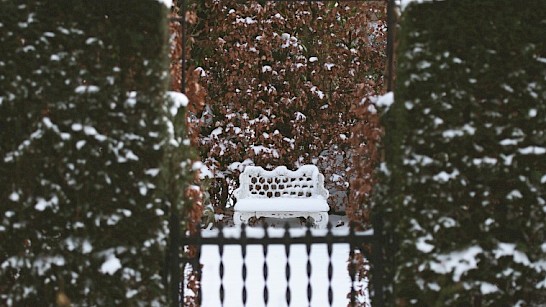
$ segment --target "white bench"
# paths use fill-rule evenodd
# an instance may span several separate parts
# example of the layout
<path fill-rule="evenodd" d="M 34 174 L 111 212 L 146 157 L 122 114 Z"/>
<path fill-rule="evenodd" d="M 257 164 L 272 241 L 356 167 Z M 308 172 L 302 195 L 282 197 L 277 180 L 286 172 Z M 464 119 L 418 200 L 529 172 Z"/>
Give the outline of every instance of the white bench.
<path fill-rule="evenodd" d="M 282 166 L 278 167 L 271 171 L 267 171 L 260 167 L 252 166 L 247 166 L 239 178 L 240 186 L 233 192 L 237 200 L 234 209 L 234 221 L 235 225 L 247 224 L 251 217 L 261 217 L 286 218 L 298 217 L 311 218 L 315 228 L 325 228 L 328 222 L 328 207 L 327 200 L 329 193 L 324 187 L 324 177 L 315 165 L 305 165 L 293 172 Z"/>

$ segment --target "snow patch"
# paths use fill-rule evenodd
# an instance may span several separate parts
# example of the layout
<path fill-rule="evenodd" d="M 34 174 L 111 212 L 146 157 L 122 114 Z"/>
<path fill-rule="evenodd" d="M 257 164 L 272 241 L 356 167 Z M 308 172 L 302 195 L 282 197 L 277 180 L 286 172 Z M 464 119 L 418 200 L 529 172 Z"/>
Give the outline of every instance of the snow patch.
<path fill-rule="evenodd" d="M 262 154 L 271 154 L 274 158 L 278 158 L 280 157 L 277 150 L 265 147 L 266 146 L 260 145 L 252 145 L 251 148 L 256 156 Z"/>
<path fill-rule="evenodd" d="M 107 274 L 112 275 L 122 267 L 121 264 L 120 260 L 112 253 L 107 256 L 107 257 L 106 261 L 101 265 L 100 272 L 104 274 Z"/>
<path fill-rule="evenodd" d="M 137 92 L 135 91 L 130 91 L 132 92 L 128 92 L 127 98 L 125 102 L 126 105 L 130 107 L 134 107 L 135 106 L 137 102 L 136 98 L 137 96 Z"/>
<path fill-rule="evenodd" d="M 56 205 L 57 207 L 59 201 L 58 197 L 54 195 L 50 200 L 47 200 L 41 197 L 37 197 L 37 202 L 34 207 L 37 211 L 43 211 L 47 208 L 56 208 Z"/>
<path fill-rule="evenodd" d="M 416 66 L 417 66 L 417 69 L 422 69 L 420 70 L 426 69 L 432 66 L 432 64 L 430 62 L 422 60 L 423 61 L 418 62 Z"/>
<path fill-rule="evenodd" d="M 452 173 L 448 173 L 444 171 L 441 172 L 433 176 L 433 180 L 440 182 L 447 182 L 452 179 L 456 178 L 459 174 L 459 172 L 458 170 L 454 170 Z"/>
<path fill-rule="evenodd" d="M 439 262 L 431 262 L 430 265 L 431 270 L 439 274 L 445 274 L 453 272 L 453 281 L 458 282 L 463 274 L 469 270 L 477 268 L 477 261 L 476 256 L 484 251 L 480 246 L 472 246 L 464 250 L 457 251 L 447 254 L 438 255 L 436 260 Z"/>
<path fill-rule="evenodd" d="M 496 285 L 486 282 L 482 282 L 480 286 L 480 290 L 483 295 L 485 295 L 496 292 L 499 292 L 500 290 Z"/>
<path fill-rule="evenodd" d="M 442 224 L 444 228 L 450 228 L 455 227 L 457 223 L 456 222 L 453 218 L 449 217 L 441 217 L 438 222 Z"/>
<path fill-rule="evenodd" d="M 330 181 L 333 182 L 338 182 L 342 180 L 343 178 L 343 177 L 337 174 L 332 174 L 330 177 Z"/>
<path fill-rule="evenodd" d="M 80 131 L 84 128 L 83 127 L 82 125 L 78 123 L 75 123 L 71 125 L 72 130 L 76 131 Z"/>
<path fill-rule="evenodd" d="M 139 182 L 139 192 L 142 196 L 146 196 L 147 195 L 148 189 L 146 185 L 146 184 L 141 182 L 140 184 Z"/>
<path fill-rule="evenodd" d="M 449 129 L 442 132 L 442 136 L 447 139 L 464 136 L 465 134 L 474 135 L 476 130 L 477 129 L 467 124 L 462 127 L 463 128 L 457 129 Z"/>
<path fill-rule="evenodd" d="M 324 93 L 315 86 L 314 85 L 311 89 L 311 92 L 317 95 L 320 99 L 324 99 L 325 96 Z"/>
<path fill-rule="evenodd" d="M 91 93 L 95 93 L 99 92 L 100 88 L 98 86 L 92 85 L 81 85 L 77 87 L 76 87 L 74 91 L 78 94 Z"/>
<path fill-rule="evenodd" d="M 307 117 L 304 114 L 300 112 L 295 112 L 294 115 L 295 115 L 295 119 L 298 121 L 305 121 Z"/>
<path fill-rule="evenodd" d="M 83 130 L 86 135 L 93 136 L 99 133 L 97 131 L 94 127 L 90 126 L 85 126 L 83 129 Z"/>
<path fill-rule="evenodd" d="M 187 107 L 189 103 L 189 101 L 186 95 L 182 93 L 173 91 L 168 91 L 167 93 L 173 103 L 171 107 L 169 109 L 170 113 L 173 117 L 177 114 L 180 107 Z"/>
<path fill-rule="evenodd" d="M 493 250 L 493 254 L 494 254 L 496 259 L 507 256 L 512 256 L 514 261 L 517 263 L 520 263 L 524 265 L 528 265 L 531 263 L 530 262 L 526 254 L 520 251 L 516 250 L 516 244 L 510 243 L 502 243 L 502 242 L 497 245 L 497 249 Z"/>
<path fill-rule="evenodd" d="M 99 40 L 95 37 L 90 37 L 86 39 L 85 44 L 90 45 L 98 41 Z"/>
<path fill-rule="evenodd" d="M 43 275 L 49 270 L 50 270 L 52 265 L 59 266 L 63 266 L 65 265 L 65 261 L 64 257 L 57 255 L 55 256 L 46 256 L 42 257 L 42 256 L 37 257 L 33 264 L 33 268 L 37 271 L 39 275 Z"/>
<path fill-rule="evenodd" d="M 152 177 L 156 177 L 159 173 L 160 169 L 158 168 L 153 168 L 145 170 L 145 174 L 150 176 Z"/>
<path fill-rule="evenodd" d="M 257 22 L 256 20 L 250 17 L 247 17 L 243 18 L 238 18 L 236 19 L 236 23 L 253 24 Z"/>
<path fill-rule="evenodd" d="M 546 153 L 546 148 L 542 147 L 534 146 L 529 146 L 527 147 L 518 149 L 518 152 L 524 155 L 542 155 Z"/>
<path fill-rule="evenodd" d="M 198 67 L 194 70 L 197 71 L 198 71 L 201 77 L 206 77 L 206 72 L 202 67 Z"/>
<path fill-rule="evenodd" d="M 18 193 L 14 192 L 12 192 L 9 197 L 10 200 L 14 202 L 15 202 L 19 201 L 20 197 Z"/>
<path fill-rule="evenodd" d="M 478 166 L 484 164 L 493 165 L 497 164 L 498 160 L 496 158 L 486 157 L 488 156 L 481 158 L 474 158 L 473 160 L 473 164 Z"/>
<path fill-rule="evenodd" d="M 520 140 L 516 139 L 503 139 L 500 143 L 500 145 L 504 146 L 517 145 Z"/>
<path fill-rule="evenodd" d="M 436 0 L 400 0 L 400 4 L 403 11 L 410 3 L 414 3 L 416 4 L 426 2 L 431 2 Z M 436 1 L 440 1 L 442 0 L 438 0 Z"/>
<path fill-rule="evenodd" d="M 519 190 L 512 190 L 506 197 L 508 200 L 519 199 L 523 198 L 523 196 Z"/>
<path fill-rule="evenodd" d="M 223 129 L 222 127 L 221 127 L 219 127 L 215 129 L 211 132 L 210 136 L 213 137 L 218 137 L 221 133 L 222 135 Z"/>
<path fill-rule="evenodd" d="M 81 140 L 76 143 L 76 147 L 79 151 L 86 143 L 86 141 L 85 140 Z"/>
<path fill-rule="evenodd" d="M 427 241 L 432 241 L 433 239 L 431 235 L 429 233 L 428 235 L 423 237 L 419 237 L 416 242 L 416 248 L 420 251 L 424 253 L 428 253 L 432 251 L 433 250 L 435 246 L 431 244 L 426 242 Z"/>
<path fill-rule="evenodd" d="M 514 89 L 508 85 L 506 84 L 501 84 L 501 87 L 506 91 L 510 93 L 513 93 L 514 91 Z"/>
<path fill-rule="evenodd" d="M 514 157 L 514 155 L 508 155 L 500 154 L 501 158 L 503 159 L 504 165 L 511 165 L 512 163 L 512 161 Z"/>
<path fill-rule="evenodd" d="M 247 165 L 248 166 L 253 166 L 254 164 L 253 160 L 247 159 L 242 162 L 235 162 L 231 163 L 228 167 L 229 170 L 232 171 L 238 170 L 239 172 L 243 172 Z"/>
<path fill-rule="evenodd" d="M 84 240 L 83 244 L 82 245 L 82 252 L 83 254 L 87 254 L 91 252 L 93 250 L 93 246 L 92 245 L 88 240 Z"/>
<path fill-rule="evenodd" d="M 197 161 L 192 164 L 192 171 L 199 171 L 199 175 L 200 179 L 211 178 L 213 178 L 213 174 L 210 170 L 205 164 L 200 161 Z"/>
<path fill-rule="evenodd" d="M 160 3 L 164 5 L 168 8 L 171 8 L 173 4 L 173 1 L 171 0 L 156 0 Z"/>
<path fill-rule="evenodd" d="M 392 92 L 387 92 L 387 93 L 378 97 L 376 102 L 376 106 L 386 108 L 388 109 L 394 102 L 394 93 Z"/>
<path fill-rule="evenodd" d="M 546 289 L 546 277 L 545 279 L 541 281 L 538 284 L 537 282 L 536 288 L 539 289 Z"/>

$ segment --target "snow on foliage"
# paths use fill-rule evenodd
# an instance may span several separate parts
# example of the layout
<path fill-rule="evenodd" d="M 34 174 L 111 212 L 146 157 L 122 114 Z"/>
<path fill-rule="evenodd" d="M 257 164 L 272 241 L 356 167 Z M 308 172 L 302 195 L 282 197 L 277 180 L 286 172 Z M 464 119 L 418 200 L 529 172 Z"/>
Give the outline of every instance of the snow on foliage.
<path fill-rule="evenodd" d="M 435 255 L 435 260 L 428 264 L 431 270 L 440 274 L 452 273 L 452 280 L 456 282 L 460 281 L 462 275 L 470 270 L 477 268 L 478 261 L 476 257 L 478 254 L 483 253 L 483 249 L 478 246 L 473 246 L 460 251 L 455 251 L 447 254 Z"/>
<path fill-rule="evenodd" d="M 395 235 L 394 260 L 398 265 L 391 273 L 395 276 L 394 299 L 401 304 L 424 305 L 471 305 L 478 301 L 483 305 L 545 305 L 546 299 L 543 291 L 546 257 L 543 248 L 546 236 L 546 133 L 546 82 L 546 68 L 536 57 L 546 48 L 543 36 L 543 17 L 535 17 L 537 12 L 546 10 L 545 4 L 539 2 L 523 6 L 507 0 L 458 0 L 408 5 L 403 14 L 399 46 L 396 98 L 382 119 L 385 124 L 385 178 L 377 188 L 376 204 L 384 206 L 388 229 Z M 482 16 L 469 23 L 468 12 Z"/>
<path fill-rule="evenodd" d="M 104 274 L 107 274 L 112 275 L 122 267 L 120 260 L 113 254 L 110 254 L 101 266 L 100 268 L 100 272 Z"/>
<path fill-rule="evenodd" d="M 393 92 L 389 92 L 385 94 L 378 97 L 376 102 L 374 103 L 379 107 L 381 107 L 387 109 L 394 103 L 394 94 Z"/>
<path fill-rule="evenodd" d="M 171 0 L 156 0 L 160 3 L 164 5 L 168 8 L 169 8 L 173 5 L 173 1 Z"/>
<path fill-rule="evenodd" d="M 92 85 L 81 85 L 77 87 L 76 87 L 74 91 L 74 92 L 79 94 L 90 93 L 98 93 L 100 89 L 99 88 L 98 86 Z"/>
<path fill-rule="evenodd" d="M 355 81 L 370 83 L 359 97 L 375 95 L 381 91 L 385 40 L 384 30 L 385 4 L 377 2 L 341 2 L 336 5 L 318 1 L 305 3 L 293 1 L 240 2 L 231 0 L 197 13 L 219 22 L 202 24 L 207 27 L 196 39 L 193 51 L 198 58 L 202 83 L 207 91 L 205 111 L 197 113 L 201 120 L 200 141 L 201 157 L 214 175 L 211 190 L 213 205 L 221 209 L 227 204 L 241 169 L 227 167 L 238 161 L 251 160 L 254 164 L 268 168 L 284 165 L 291 169 L 310 163 L 316 164 L 328 179 L 335 173 L 338 180 L 326 182 L 327 188 L 333 191 L 330 205 L 334 211 L 343 210 L 347 203 L 350 177 L 347 172 L 352 166 L 350 136 L 356 121 L 356 114 L 349 111 L 356 100 Z M 361 20 L 371 20 L 367 24 Z"/>
<path fill-rule="evenodd" d="M 62 3 L 38 0 L 30 4 L 0 0 L 0 45 L 5 49 L 0 62 L 0 213 L 0 306 L 50 306 L 59 304 L 79 306 L 135 306 L 166 305 L 159 273 L 163 265 L 164 231 L 163 218 L 155 213 L 164 208 L 159 189 L 159 172 L 164 157 L 166 124 L 162 119 L 166 113 L 162 108 L 166 86 L 166 47 L 160 43 L 164 38 L 165 8 L 154 0 L 104 6 L 90 1 L 76 1 L 68 6 Z M 139 23 L 122 16 L 139 16 Z M 127 289 L 137 290 L 127 297 Z"/>
<path fill-rule="evenodd" d="M 442 1 L 440 0 L 399 0 L 400 5 L 402 9 L 404 9 L 409 5 L 411 4 L 415 5 L 416 4 L 429 2 L 436 1 Z"/>
<path fill-rule="evenodd" d="M 187 107 L 189 102 L 187 96 L 181 93 L 172 91 L 168 91 L 167 93 L 170 98 L 172 101 L 172 105 L 169 109 L 171 116 L 176 116 L 178 112 L 178 109 L 182 107 Z"/>

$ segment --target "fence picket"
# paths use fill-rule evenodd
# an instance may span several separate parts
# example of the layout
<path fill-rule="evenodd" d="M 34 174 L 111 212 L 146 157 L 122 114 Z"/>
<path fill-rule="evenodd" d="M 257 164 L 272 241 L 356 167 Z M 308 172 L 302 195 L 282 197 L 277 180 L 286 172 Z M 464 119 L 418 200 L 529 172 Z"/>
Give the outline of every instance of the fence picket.
<path fill-rule="evenodd" d="M 290 247 L 291 243 L 289 231 L 289 226 L 287 222 L 285 225 L 284 241 L 285 249 L 286 261 L 285 274 L 287 286 L 286 287 L 286 297 L 287 306 L 290 306 L 291 298 L 290 282 L 291 272 L 289 257 L 290 255 Z"/>

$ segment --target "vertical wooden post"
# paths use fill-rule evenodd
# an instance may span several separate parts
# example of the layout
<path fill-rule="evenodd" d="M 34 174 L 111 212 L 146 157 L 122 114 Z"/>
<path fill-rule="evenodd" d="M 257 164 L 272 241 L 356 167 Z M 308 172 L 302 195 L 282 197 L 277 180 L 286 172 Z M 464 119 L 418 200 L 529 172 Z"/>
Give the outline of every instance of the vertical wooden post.
<path fill-rule="evenodd" d="M 170 240 L 169 252 L 170 268 L 169 299 L 172 307 L 178 307 L 183 306 L 184 300 L 184 277 L 181 271 L 180 246 L 181 246 L 180 237 L 181 228 L 180 225 L 180 214 L 177 201 L 176 200 L 171 203 L 169 225 L 170 232 L 169 236 Z M 182 44 L 182 60 L 181 92 L 185 94 L 185 86 L 186 54 L 185 50 L 186 46 L 186 25 L 185 21 L 186 9 L 186 0 L 181 0 L 180 16 Z"/>
<path fill-rule="evenodd" d="M 377 306 L 381 307 L 385 306 L 384 287 L 384 268 L 383 245 L 383 222 L 381 213 L 376 213 L 373 217 L 373 225 L 374 235 L 373 233 L 374 238 L 372 248 L 372 266 L 373 270 L 372 275 L 372 282 L 373 290 L 374 294 L 372 300 L 373 306 Z"/>
<path fill-rule="evenodd" d="M 187 12 L 186 0 L 181 0 L 181 6 L 180 10 L 181 18 L 181 34 L 182 46 L 182 55 L 181 62 L 182 60 L 181 79 L 181 92 L 184 93 L 186 92 L 186 50 L 186 10 Z"/>
<path fill-rule="evenodd" d="M 181 282 L 179 249 L 180 233 L 180 219 L 177 207 L 175 203 L 171 203 L 171 211 L 169 223 L 170 235 L 169 233 L 170 241 L 170 246 L 169 250 L 170 258 L 170 290 L 169 288 L 171 307 L 179 307 L 181 300 L 180 296 Z"/>
<path fill-rule="evenodd" d="M 387 91 L 393 91 L 394 81 L 394 44 L 395 22 L 395 5 L 394 0 L 387 0 L 387 61 Z"/>

